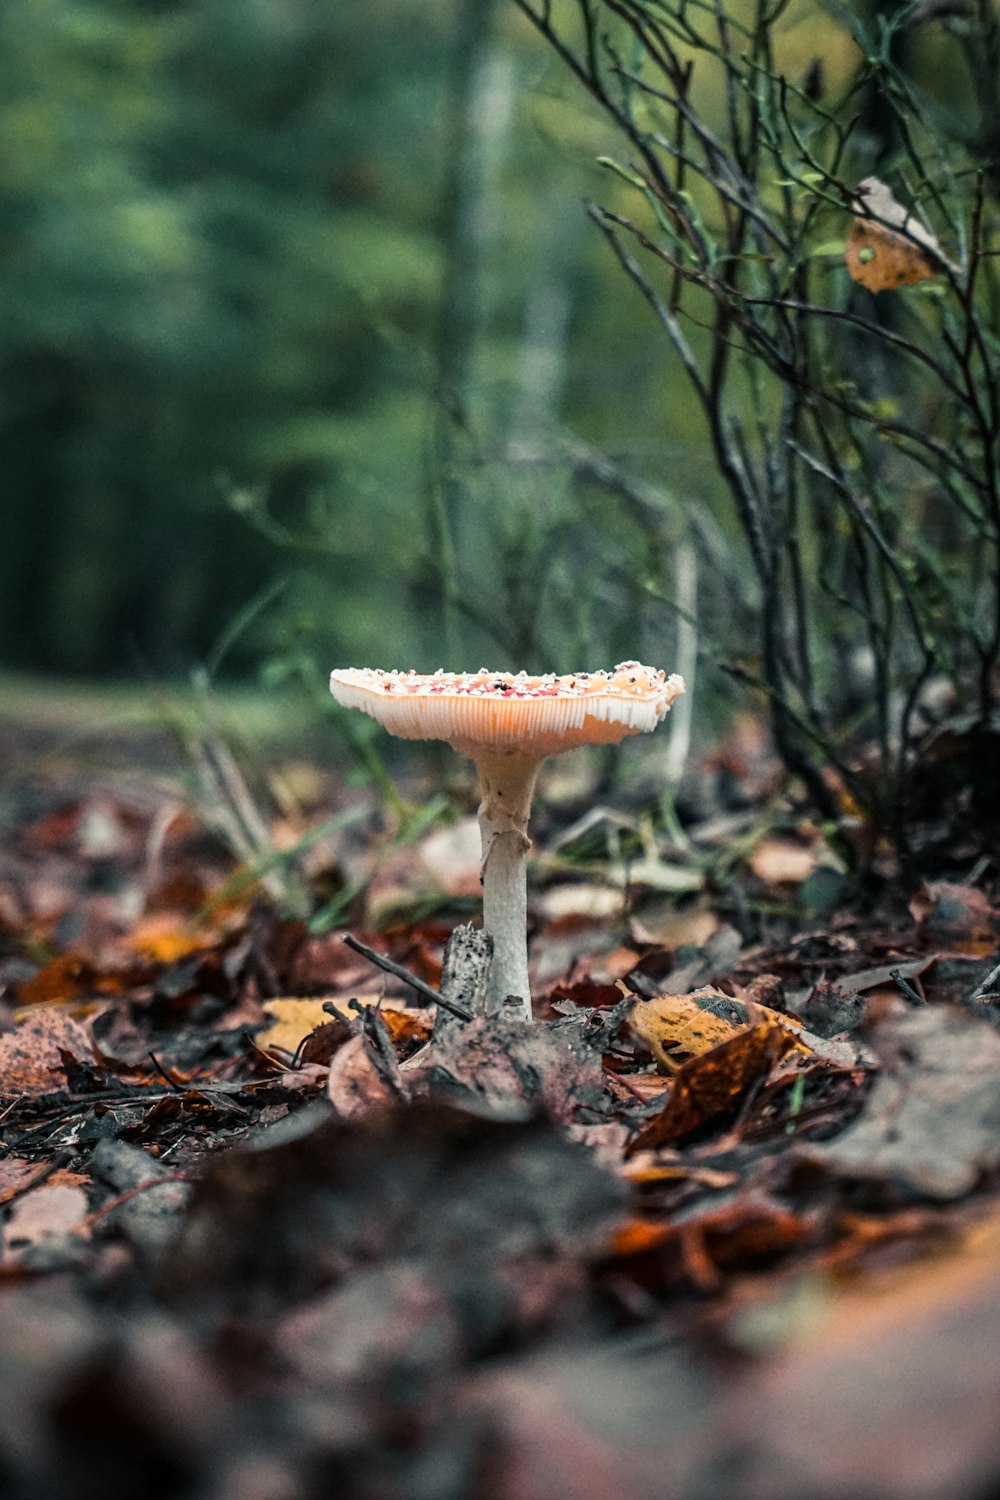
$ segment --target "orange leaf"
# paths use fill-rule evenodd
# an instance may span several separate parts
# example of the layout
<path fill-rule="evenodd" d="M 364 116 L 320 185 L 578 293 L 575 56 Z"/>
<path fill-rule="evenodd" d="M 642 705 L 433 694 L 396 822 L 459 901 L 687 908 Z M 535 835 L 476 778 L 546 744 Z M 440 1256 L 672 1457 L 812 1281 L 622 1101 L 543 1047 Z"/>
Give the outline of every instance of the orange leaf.
<path fill-rule="evenodd" d="M 9 1157 L 0 1161 L 0 1208 L 32 1189 L 31 1184 L 37 1178 L 49 1185 L 74 1186 L 84 1186 L 91 1180 L 86 1176 L 61 1167 L 51 1172 L 50 1164 L 42 1164 L 15 1157 Z"/>
<path fill-rule="evenodd" d="M 192 931 L 189 920 L 180 912 L 161 911 L 148 914 L 138 920 L 122 942 L 121 947 L 159 963 L 170 964 L 213 945 L 216 939 L 209 937 L 203 932 L 197 934 Z"/>
<path fill-rule="evenodd" d="M 853 280 L 875 293 L 922 282 L 940 273 L 950 265 L 935 236 L 912 214 L 897 202 L 890 189 L 876 177 L 868 177 L 859 184 L 854 202 L 859 214 L 851 226 L 844 252 L 848 271 Z"/>
<path fill-rule="evenodd" d="M 84 957 L 67 953 L 52 960 L 18 988 L 16 998 L 18 1006 L 29 1007 L 37 1004 L 68 1002 L 97 994 L 119 994 L 148 977 L 145 970 L 102 971 Z"/>
<path fill-rule="evenodd" d="M 663 1222 L 634 1217 L 629 1219 L 616 1230 L 611 1239 L 608 1252 L 614 1256 L 628 1256 L 642 1253 L 659 1246 L 673 1234 L 671 1226 Z"/>
<path fill-rule="evenodd" d="M 871 220 L 854 219 L 845 248 L 845 260 L 851 278 L 874 293 L 891 290 L 903 285 L 912 285 L 933 277 L 939 272 L 927 255 L 904 237 Z"/>

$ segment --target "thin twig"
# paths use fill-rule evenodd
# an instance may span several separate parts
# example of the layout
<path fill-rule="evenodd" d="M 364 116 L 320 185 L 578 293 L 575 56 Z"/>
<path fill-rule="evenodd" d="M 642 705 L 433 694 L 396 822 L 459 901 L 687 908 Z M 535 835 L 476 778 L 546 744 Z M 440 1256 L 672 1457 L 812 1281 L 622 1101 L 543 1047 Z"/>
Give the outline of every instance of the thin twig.
<path fill-rule="evenodd" d="M 913 1003 L 921 1005 L 926 1004 L 925 999 L 906 978 L 899 968 L 892 968 L 889 976 L 903 995 Z"/>
<path fill-rule="evenodd" d="M 150 1178 L 122 1192 L 90 1213 L 74 1227 L 73 1233 L 82 1237 L 100 1220 L 128 1203 L 143 1193 L 151 1189 L 177 1183 L 190 1185 L 193 1180 L 189 1172 L 174 1172 Z"/>
<path fill-rule="evenodd" d="M 967 1005 L 973 1003 L 985 994 L 990 992 L 991 988 L 1000 978 L 1000 963 L 997 963 L 983 979 L 979 981 L 965 994 L 961 998 L 960 1004 Z"/>
<path fill-rule="evenodd" d="M 978 167 L 970 214 L 952 212 L 960 197 L 954 154 L 942 142 L 943 115 L 928 117 L 922 97 L 874 35 L 863 43 L 864 59 L 827 109 L 781 73 L 774 59 L 773 25 L 787 0 L 760 0 L 735 16 L 725 0 L 576 0 L 579 33 L 556 22 L 550 0 L 514 0 L 627 141 L 632 158 L 617 172 L 639 195 L 654 222 L 588 203 L 588 211 L 671 342 L 703 411 L 717 464 L 749 548 L 761 599 L 759 685 L 770 699 L 776 745 L 787 768 L 804 778 L 814 804 L 832 818 L 840 812 L 825 775 L 833 766 L 902 856 L 907 855 L 903 800 L 922 689 L 934 671 L 949 670 L 961 687 L 977 687 L 984 719 L 997 703 L 996 661 L 1000 660 L 1000 592 L 995 575 L 1000 549 L 1000 356 L 988 333 L 989 297 L 997 297 L 983 243 L 988 165 Z M 842 177 L 860 114 L 857 99 L 873 86 L 882 92 L 917 182 L 902 184 L 911 203 L 927 202 L 961 247 L 961 268 L 944 259 L 939 300 L 896 298 L 864 317 L 839 283 L 814 286 L 817 216 L 856 213 L 854 190 Z M 828 621 L 811 608 L 807 581 L 812 570 L 828 598 L 849 612 L 850 639 L 873 653 L 880 768 L 868 786 L 836 750 L 847 728 L 825 702 L 815 665 Z M 984 123 L 998 87 L 990 65 L 1000 56 L 1000 25 L 987 0 L 974 0 L 975 86 Z M 591 466 L 591 473 L 619 492 L 658 546 L 675 530 L 646 495 Z M 702 57 L 706 70 L 721 69 L 725 95 L 709 126 L 700 113 Z M 920 229 L 873 216 L 883 229 L 922 245 Z M 630 31 L 637 45 L 626 62 L 610 17 Z M 958 562 L 962 574 L 950 588 L 949 566 Z M 913 490 L 913 520 L 901 495 Z M 921 505 L 933 530 L 921 535 Z M 665 266 L 671 281 L 661 296 L 660 275 Z M 940 565 L 931 550 L 942 536 Z"/>
<path fill-rule="evenodd" d="M 163 1080 L 177 1093 L 183 1093 L 185 1090 L 161 1063 L 151 1048 L 147 1054 L 152 1062 L 156 1071 Z"/>
<path fill-rule="evenodd" d="M 461 1020 L 470 1021 L 474 1019 L 472 1013 L 463 1006 L 446 998 L 410 971 L 364 944 L 351 935 L 345 933 L 342 938 L 345 944 L 388 973 L 399 979 L 434 1004 L 442 1007 Z"/>
<path fill-rule="evenodd" d="M 0 1196 L 0 1207 L 6 1206 L 33 1190 L 68 1164 L 74 1154 L 68 1150 L 61 1150 L 56 1153 L 49 1162 L 44 1164 L 23 1183 L 8 1190 Z"/>

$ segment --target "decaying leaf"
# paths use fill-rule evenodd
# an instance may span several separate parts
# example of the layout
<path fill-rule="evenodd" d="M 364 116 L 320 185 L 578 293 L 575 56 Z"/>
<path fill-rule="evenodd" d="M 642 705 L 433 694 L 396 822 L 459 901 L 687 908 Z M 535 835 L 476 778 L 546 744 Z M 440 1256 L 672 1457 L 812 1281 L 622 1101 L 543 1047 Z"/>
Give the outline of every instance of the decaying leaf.
<path fill-rule="evenodd" d="M 629 1218 L 608 1243 L 609 1260 L 646 1262 L 634 1269 L 645 1284 L 671 1286 L 693 1280 L 705 1291 L 719 1286 L 723 1274 L 761 1266 L 783 1259 L 815 1238 L 818 1220 L 814 1214 L 789 1209 L 767 1192 L 736 1186 L 713 1200 L 705 1201 L 696 1212 L 664 1220 Z M 656 1257 L 652 1265 L 648 1259 L 651 1253 Z"/>
<path fill-rule="evenodd" d="M 358 1118 L 374 1109 L 391 1104 L 400 1097 L 399 1090 L 394 1088 L 377 1067 L 367 1038 L 359 1032 L 340 1048 L 331 1063 L 327 1083 L 327 1095 L 339 1118 L 346 1120 Z"/>
<path fill-rule="evenodd" d="M 664 1145 L 680 1138 L 736 1108 L 753 1086 L 764 1081 L 774 1066 L 791 1051 L 801 1045 L 793 1032 L 776 1019 L 764 1019 L 738 1030 L 706 1051 L 702 1051 L 676 1070 L 669 1096 L 662 1110 L 630 1143 L 627 1154 Z"/>
<path fill-rule="evenodd" d="M 630 1014 L 631 1028 L 648 1046 L 661 1066 L 671 1072 L 676 1071 L 683 1059 L 699 1055 L 733 1036 L 747 1022 L 743 1007 L 721 991 L 710 986 L 685 994 L 663 994 L 647 1001 L 637 1000 Z"/>
<path fill-rule="evenodd" d="M 29 1192 L 13 1204 L 3 1230 L 2 1263 L 6 1265 L 30 1263 L 39 1251 L 81 1226 L 88 1209 L 87 1194 L 82 1186 L 48 1183 Z"/>
<path fill-rule="evenodd" d="M 845 1177 L 878 1182 L 945 1201 L 969 1193 L 983 1173 L 1000 1167 L 1000 1038 L 992 1025 L 952 1006 L 934 1005 L 893 1016 L 873 1031 L 872 1044 L 883 1065 L 858 1120 L 827 1146 L 803 1148 L 809 1159 Z"/>
<path fill-rule="evenodd" d="M 18 987 L 16 998 L 20 1008 L 44 1004 L 61 1004 L 100 995 L 117 995 L 148 978 L 148 972 L 144 969 L 129 968 L 101 969 L 87 958 L 74 953 L 59 955 L 45 965 L 32 977 Z"/>
<path fill-rule="evenodd" d="M 83 1186 L 89 1179 L 85 1176 L 62 1167 L 51 1171 L 51 1163 L 41 1165 L 11 1155 L 0 1161 L 0 1209 L 32 1190 L 32 1183 L 36 1178 L 48 1185 L 69 1186 Z"/>
<path fill-rule="evenodd" d="M 18 1094 L 36 1095 L 52 1092 L 66 1085 L 64 1062 L 67 1054 L 77 1061 L 88 1061 L 93 1055 L 89 1030 L 60 1010 L 40 1008 L 29 1012 L 13 1031 L 0 1036 L 0 1096 L 9 1097 Z"/>
<path fill-rule="evenodd" d="M 793 1019 L 762 1005 L 748 1005 L 711 986 L 685 994 L 663 994 L 647 1001 L 637 1000 L 630 1014 L 632 1028 L 651 1050 L 661 1067 L 675 1073 L 685 1060 L 701 1055 L 737 1034 L 755 1022 L 763 1021 L 783 1027 L 793 1033 L 802 1033 L 802 1027 Z M 800 1045 L 799 1036 L 792 1036 L 793 1045 Z M 802 1051 L 810 1050 L 802 1043 Z"/>
<path fill-rule="evenodd" d="M 851 973 L 846 973 L 831 981 L 830 988 L 843 996 L 868 994 L 883 989 L 891 989 L 894 996 L 899 994 L 897 977 L 909 981 L 918 989 L 923 975 L 932 968 L 936 960 L 936 954 L 911 960 L 891 962 Z"/>
<path fill-rule="evenodd" d="M 543 1104 L 563 1123 L 596 1106 L 605 1093 L 600 1048 L 587 1038 L 585 1017 L 575 1015 L 547 1027 L 499 1017 L 480 1018 L 449 1031 L 406 1061 L 400 1071 L 411 1093 L 443 1094 L 504 1108 Z"/>
<path fill-rule="evenodd" d="M 121 941 L 121 946 L 128 951 L 158 963 L 171 964 L 200 951 L 211 948 L 218 942 L 219 934 L 216 930 L 195 929 L 192 925 L 190 915 L 183 909 L 149 912 L 139 919 Z"/>
<path fill-rule="evenodd" d="M 858 213 L 851 227 L 845 247 L 845 259 L 851 279 L 873 292 L 891 290 L 902 285 L 912 285 L 931 278 L 952 267 L 935 236 L 908 210 L 898 203 L 888 186 L 876 177 L 868 177 L 858 184 L 853 205 Z"/>
<path fill-rule="evenodd" d="M 874 293 L 892 290 L 900 286 L 917 284 L 938 274 L 939 270 L 927 254 L 902 235 L 890 230 L 873 220 L 856 217 L 850 229 L 844 252 L 846 265 L 852 280 Z"/>
<path fill-rule="evenodd" d="M 639 913 L 631 917 L 629 925 L 631 936 L 635 942 L 654 945 L 674 951 L 683 947 L 704 948 L 721 926 L 717 913 L 708 907 L 697 905 L 678 910 L 675 899 L 661 899 L 644 904 Z"/>
<path fill-rule="evenodd" d="M 1000 921 L 985 894 L 978 887 L 943 881 L 923 885 L 910 901 L 908 909 L 922 931 L 934 939 L 947 942 L 950 951 L 967 954 L 971 957 L 983 958 L 992 954 L 996 947 Z"/>

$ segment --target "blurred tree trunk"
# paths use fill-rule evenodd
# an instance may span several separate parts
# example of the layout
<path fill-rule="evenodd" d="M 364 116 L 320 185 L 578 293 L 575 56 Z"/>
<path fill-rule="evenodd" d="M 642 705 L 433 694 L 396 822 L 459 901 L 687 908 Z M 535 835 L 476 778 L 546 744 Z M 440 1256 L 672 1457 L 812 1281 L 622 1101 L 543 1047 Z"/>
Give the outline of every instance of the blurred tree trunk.
<path fill-rule="evenodd" d="M 483 326 L 486 253 L 499 225 L 500 207 L 497 177 L 509 128 L 513 81 L 511 64 L 495 42 L 496 0 L 459 0 L 449 74 L 445 126 L 445 157 L 439 230 L 443 251 L 443 275 L 436 325 L 436 376 L 427 483 L 429 562 L 414 591 L 417 614 L 424 622 L 425 648 L 446 653 L 450 664 L 457 664 L 460 635 L 457 602 L 456 550 L 464 489 L 455 472 L 457 455 L 475 433 L 471 400 L 475 363 Z"/>
<path fill-rule="evenodd" d="M 517 377 L 516 401 L 509 429 L 508 446 L 515 456 L 520 452 L 532 455 L 557 427 L 565 381 L 570 305 L 569 270 L 565 255 L 573 219 L 568 205 L 557 204 L 548 222 L 548 233 L 539 237 L 543 255 L 528 293 Z"/>
<path fill-rule="evenodd" d="M 67 535 L 67 450 L 77 433 L 80 416 L 78 375 L 69 362 L 55 355 L 40 352 L 13 358 L 4 373 L 3 385 L 10 394 L 5 421 L 0 432 L 7 502 L 4 506 L 4 543 L 0 557 L 0 579 L 5 603 L 0 615 L 0 656 L 15 666 L 38 666 L 56 669 L 65 665 L 59 654 L 60 623 L 56 617 L 59 592 L 52 565 L 53 554 L 61 555 L 70 539 Z"/>

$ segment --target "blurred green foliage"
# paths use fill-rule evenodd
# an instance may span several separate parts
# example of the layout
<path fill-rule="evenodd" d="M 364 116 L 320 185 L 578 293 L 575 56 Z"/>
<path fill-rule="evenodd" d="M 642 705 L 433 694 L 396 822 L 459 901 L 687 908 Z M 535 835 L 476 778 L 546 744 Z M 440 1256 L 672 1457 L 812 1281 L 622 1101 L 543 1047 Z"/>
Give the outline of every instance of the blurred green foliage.
<path fill-rule="evenodd" d="M 405 338 L 425 327 L 439 266 L 433 229 L 435 161 L 427 127 L 447 37 L 446 8 L 199 0 L 179 4 L 131 5 L 108 0 L 12 0 L 0 10 L 0 407 L 6 544 L 0 555 L 0 637 L 7 660 L 37 667 L 171 670 L 185 665 L 285 559 L 223 503 L 231 483 L 262 487 L 285 526 L 296 526 L 321 495 L 334 516 L 327 602 L 342 614 L 368 593 L 361 554 L 398 530 L 401 478 L 412 460 L 416 426 L 411 362 L 380 324 Z"/>
<path fill-rule="evenodd" d="M 588 226 L 580 198 L 600 175 L 594 161 L 606 137 L 517 16 L 482 0 L 6 0 L 0 11 L 0 435 L 4 544 L 0 551 L 0 658 L 10 667 L 77 672 L 172 675 L 205 656 L 231 620 L 281 576 L 288 585 L 234 642 L 224 665 L 241 671 L 264 657 L 425 665 L 515 662 L 538 667 L 641 650 L 622 577 L 647 542 L 600 491 L 582 493 L 542 437 L 567 417 L 594 443 L 628 448 L 653 479 L 679 474 L 691 486 L 701 458 L 663 425 L 667 356 L 636 338 L 641 312 Z"/>

